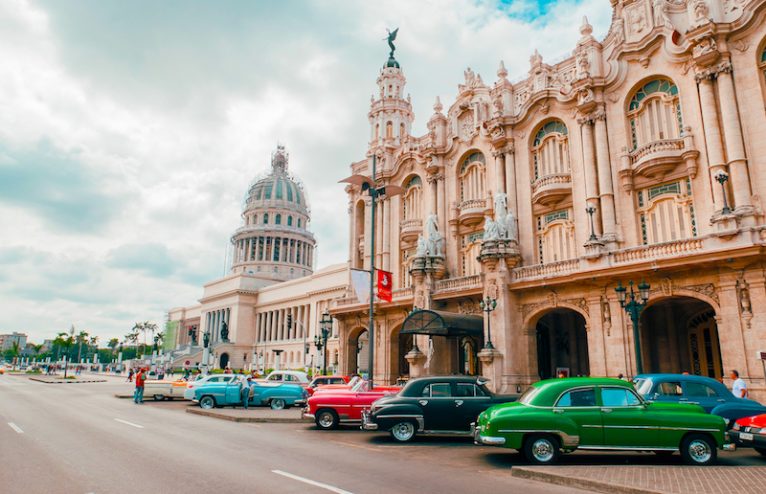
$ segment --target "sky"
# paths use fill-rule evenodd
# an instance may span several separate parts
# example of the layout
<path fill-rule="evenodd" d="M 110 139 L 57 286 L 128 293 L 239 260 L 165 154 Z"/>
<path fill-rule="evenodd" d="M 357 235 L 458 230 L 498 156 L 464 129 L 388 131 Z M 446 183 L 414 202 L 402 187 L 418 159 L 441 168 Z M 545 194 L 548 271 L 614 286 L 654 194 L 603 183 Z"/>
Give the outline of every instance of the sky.
<path fill-rule="evenodd" d="M 0 333 L 24 332 L 37 343 L 73 326 L 99 336 L 103 345 L 112 337 L 122 338 L 137 321 L 164 322 L 168 308 L 194 304 L 202 295 L 202 284 L 225 274 L 225 256 L 231 234 L 241 223 L 242 201 L 252 179 L 268 171 L 271 153 L 280 142 L 290 154 L 290 170 L 305 183 L 312 213 L 311 229 L 317 235 L 318 267 L 348 260 L 347 199 L 338 180 L 349 174 L 349 164 L 364 157 L 369 131 L 366 115 L 378 72 L 387 59 L 386 28 L 399 28 L 396 56 L 407 78 L 415 115 L 413 133 L 423 135 L 437 95 L 448 108 L 468 66 L 491 84 L 502 59 L 512 81 L 527 74 L 530 54 L 537 48 L 547 62 L 559 61 L 574 49 L 583 15 L 587 15 L 598 39 L 605 37 L 611 17 L 610 0 L 473 0 L 173 1 L 45 1 L 3 0 L 0 5 Z"/>

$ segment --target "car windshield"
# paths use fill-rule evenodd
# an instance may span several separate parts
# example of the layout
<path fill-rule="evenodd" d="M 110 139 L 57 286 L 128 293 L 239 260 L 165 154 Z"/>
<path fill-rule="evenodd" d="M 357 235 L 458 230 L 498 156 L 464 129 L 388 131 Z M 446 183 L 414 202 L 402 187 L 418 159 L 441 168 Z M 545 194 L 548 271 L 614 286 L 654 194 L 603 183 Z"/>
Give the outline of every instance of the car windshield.
<path fill-rule="evenodd" d="M 530 404 L 533 399 L 539 392 L 540 388 L 534 387 L 529 387 L 520 397 L 518 401 L 523 404 Z"/>
<path fill-rule="evenodd" d="M 637 378 L 633 380 L 634 386 L 638 393 L 643 396 L 647 395 L 650 391 L 652 386 L 652 382 L 650 379 L 642 378 Z"/>
<path fill-rule="evenodd" d="M 368 381 L 361 379 L 352 387 L 352 391 L 357 392 L 365 392 L 369 390 Z"/>

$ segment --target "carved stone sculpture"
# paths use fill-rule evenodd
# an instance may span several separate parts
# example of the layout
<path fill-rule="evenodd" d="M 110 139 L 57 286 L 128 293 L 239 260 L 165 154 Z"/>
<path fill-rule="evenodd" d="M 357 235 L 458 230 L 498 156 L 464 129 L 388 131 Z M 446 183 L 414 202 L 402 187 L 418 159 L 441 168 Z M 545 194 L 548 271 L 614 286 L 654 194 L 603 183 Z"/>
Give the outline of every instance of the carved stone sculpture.
<path fill-rule="evenodd" d="M 427 248 L 430 256 L 443 257 L 443 250 L 442 250 L 444 238 L 438 230 L 437 215 L 435 214 L 430 214 L 426 221 L 426 231 L 428 236 L 427 241 Z"/>

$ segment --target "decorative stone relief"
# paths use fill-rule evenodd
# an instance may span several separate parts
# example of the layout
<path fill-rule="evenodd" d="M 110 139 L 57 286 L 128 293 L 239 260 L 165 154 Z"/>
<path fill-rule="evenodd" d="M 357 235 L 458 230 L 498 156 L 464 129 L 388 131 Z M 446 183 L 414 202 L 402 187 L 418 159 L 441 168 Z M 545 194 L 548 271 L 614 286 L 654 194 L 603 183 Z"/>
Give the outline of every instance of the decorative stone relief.
<path fill-rule="evenodd" d="M 602 326 L 609 337 L 612 324 L 611 317 L 611 310 L 608 298 L 604 295 L 601 295 L 600 301 L 601 305 L 602 319 Z"/>
<path fill-rule="evenodd" d="M 684 289 L 699 293 L 708 297 L 714 300 L 719 305 L 719 298 L 714 284 L 710 283 L 693 285 L 683 287 Z"/>
<path fill-rule="evenodd" d="M 666 27 L 673 29 L 673 25 L 670 19 L 668 12 L 668 3 L 664 0 L 654 0 L 653 5 L 654 16 L 654 20 L 655 26 Z"/>
<path fill-rule="evenodd" d="M 737 281 L 738 297 L 741 309 L 744 314 L 752 314 L 752 307 L 750 295 L 749 290 L 749 286 L 747 282 L 744 278 Z"/>
<path fill-rule="evenodd" d="M 625 17 L 627 21 L 629 37 L 633 38 L 632 41 L 635 41 L 641 38 L 648 30 L 648 25 L 645 6 L 641 3 L 635 3 L 625 8 Z"/>
<path fill-rule="evenodd" d="M 737 10 L 742 11 L 743 7 L 747 0 L 724 0 L 723 3 L 724 6 L 723 9 L 724 14 L 729 14 Z"/>
<path fill-rule="evenodd" d="M 590 77 L 590 73 L 591 65 L 589 58 L 588 51 L 582 50 L 577 54 L 576 61 L 576 78 L 579 80 L 586 79 Z"/>
<path fill-rule="evenodd" d="M 458 301 L 458 312 L 462 314 L 480 314 L 481 310 L 473 300 L 468 299 Z"/>

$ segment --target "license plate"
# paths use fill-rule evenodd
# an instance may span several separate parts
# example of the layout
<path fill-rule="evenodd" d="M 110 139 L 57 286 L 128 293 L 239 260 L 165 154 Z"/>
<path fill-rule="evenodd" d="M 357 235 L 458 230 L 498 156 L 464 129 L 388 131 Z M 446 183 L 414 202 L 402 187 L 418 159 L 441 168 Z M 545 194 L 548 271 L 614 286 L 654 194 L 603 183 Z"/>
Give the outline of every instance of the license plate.
<path fill-rule="evenodd" d="M 746 433 L 742 432 L 744 433 L 740 433 L 739 438 L 743 441 L 752 441 L 754 437 L 752 433 Z"/>

